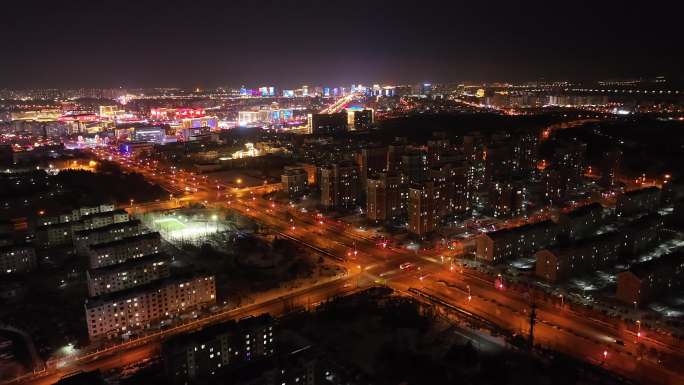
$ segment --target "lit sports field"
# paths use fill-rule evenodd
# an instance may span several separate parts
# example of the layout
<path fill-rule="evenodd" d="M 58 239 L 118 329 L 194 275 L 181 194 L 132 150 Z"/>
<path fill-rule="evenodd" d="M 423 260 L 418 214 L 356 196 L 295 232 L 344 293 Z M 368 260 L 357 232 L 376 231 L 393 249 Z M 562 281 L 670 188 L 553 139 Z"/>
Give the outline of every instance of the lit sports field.
<path fill-rule="evenodd" d="M 169 232 L 174 232 L 184 230 L 187 226 L 175 218 L 162 218 L 154 221 L 154 223 L 160 231 Z"/>
<path fill-rule="evenodd" d="M 189 242 L 194 243 L 201 242 L 209 235 L 225 230 L 225 224 L 221 223 L 216 215 L 210 216 L 209 219 L 203 215 L 199 218 L 191 216 L 165 216 L 151 220 L 150 227 L 159 232 L 168 242 Z"/>

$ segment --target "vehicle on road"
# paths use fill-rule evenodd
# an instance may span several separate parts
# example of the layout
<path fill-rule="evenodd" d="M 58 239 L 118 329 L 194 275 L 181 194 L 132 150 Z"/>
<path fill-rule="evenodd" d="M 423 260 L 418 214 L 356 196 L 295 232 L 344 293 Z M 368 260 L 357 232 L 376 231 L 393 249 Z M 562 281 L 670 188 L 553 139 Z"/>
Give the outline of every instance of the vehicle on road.
<path fill-rule="evenodd" d="M 401 270 L 405 270 L 410 268 L 414 265 L 413 264 L 409 262 L 405 262 L 405 263 L 400 264 L 400 266 L 399 266 Z"/>

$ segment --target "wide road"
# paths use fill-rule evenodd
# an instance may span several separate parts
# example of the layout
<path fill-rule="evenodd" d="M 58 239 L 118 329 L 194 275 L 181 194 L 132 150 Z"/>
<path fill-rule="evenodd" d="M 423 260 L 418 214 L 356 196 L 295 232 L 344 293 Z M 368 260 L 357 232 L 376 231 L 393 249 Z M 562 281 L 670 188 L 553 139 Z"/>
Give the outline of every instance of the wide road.
<path fill-rule="evenodd" d="M 63 376 L 76 371 L 87 371 L 97 369 L 104 371 L 125 366 L 139 361 L 144 358 L 150 358 L 158 353 L 162 342 L 166 339 L 175 335 L 199 330 L 209 325 L 235 319 L 267 313 L 277 316 L 298 308 L 307 308 L 333 297 L 350 293 L 357 289 L 358 277 L 344 277 L 311 287 L 297 290 L 290 294 L 287 294 L 233 310 L 223 312 L 206 317 L 153 334 L 137 340 L 115 346 L 102 351 L 80 356 L 77 361 L 69 361 L 64 365 L 59 365 L 35 376 L 28 376 L 26 380 L 6 382 L 24 384 L 47 385 L 55 383 Z"/>
<path fill-rule="evenodd" d="M 491 277 L 483 277 L 467 269 L 454 269 L 434 251 L 412 251 L 381 246 L 353 227 L 321 217 L 297 212 L 290 207 L 265 200 L 248 189 L 225 185 L 217 180 L 187 172 L 121 156 L 100 149 L 99 155 L 118 162 L 133 171 L 140 172 L 152 182 L 172 187 L 177 191 L 191 191 L 193 199 L 204 202 L 209 206 L 233 209 L 256 220 L 283 235 L 335 258 L 353 275 L 384 283 L 394 288 L 404 291 L 411 287 L 422 287 L 438 295 L 445 300 L 490 320 L 503 328 L 526 335 L 529 333 L 529 312 L 532 301 L 537 305 L 536 342 L 596 364 L 603 365 L 625 376 L 641 380 L 645 376 L 653 382 L 666 384 L 684 383 L 683 368 L 668 367 L 639 356 L 639 344 L 684 358 L 681 346 L 674 346 L 655 334 L 638 337 L 634 331 L 617 322 L 607 322 L 582 314 L 575 314 L 567 307 L 562 308 L 548 301 L 538 300 L 516 291 L 496 288 Z M 398 266 L 410 264 L 405 270 Z"/>

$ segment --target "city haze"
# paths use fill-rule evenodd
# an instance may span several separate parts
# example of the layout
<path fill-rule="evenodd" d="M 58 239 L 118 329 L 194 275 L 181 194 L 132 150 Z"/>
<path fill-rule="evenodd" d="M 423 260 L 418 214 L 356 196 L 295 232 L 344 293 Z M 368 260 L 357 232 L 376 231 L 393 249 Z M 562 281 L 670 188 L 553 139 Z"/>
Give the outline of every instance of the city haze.
<path fill-rule="evenodd" d="M 673 80 L 682 64 L 682 46 L 675 2 L 655 1 L 646 6 L 634 7 L 619 1 L 552 3 L 539 1 L 474 3 L 470 2 L 422 1 L 419 8 L 413 1 L 370 1 L 359 4 L 337 1 L 257 1 L 241 2 L 197 2 L 159 1 L 103 3 L 86 1 L 58 2 L 37 1 L 9 2 L 3 6 L 4 21 L 0 27 L 5 54 L 0 66 L 0 87 L 13 88 L 42 87 L 214 87 L 266 82 L 283 87 L 306 84 L 382 81 L 391 83 L 480 81 L 561 80 L 597 80 L 605 78 L 666 76 Z"/>

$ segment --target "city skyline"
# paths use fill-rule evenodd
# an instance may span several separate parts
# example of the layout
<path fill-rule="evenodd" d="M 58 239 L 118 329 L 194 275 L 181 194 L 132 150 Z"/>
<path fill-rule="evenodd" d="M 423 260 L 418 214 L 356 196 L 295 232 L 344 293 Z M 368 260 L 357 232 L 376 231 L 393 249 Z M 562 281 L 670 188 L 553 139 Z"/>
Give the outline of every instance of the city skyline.
<path fill-rule="evenodd" d="M 243 4 L 223 4 L 167 2 L 125 3 L 112 7 L 86 2 L 61 3 L 31 1 L 6 5 L 8 19 L 0 29 L 9 53 L 0 65 L 0 88 L 59 87 L 207 87 L 268 83 L 291 87 L 300 84 L 347 84 L 358 82 L 412 83 L 419 82 L 558 80 L 587 80 L 665 76 L 678 81 L 682 53 L 675 16 L 677 10 L 658 0 L 646 9 L 629 7 L 613 1 L 597 3 L 575 2 L 571 6 L 529 2 L 525 4 L 457 4 L 428 0 L 418 8 L 411 2 L 370 2 L 361 7 L 352 7 L 344 3 L 325 4 L 313 1 L 283 3 L 260 1 Z"/>
<path fill-rule="evenodd" d="M 684 384 L 684 153 L 684 53 L 680 23 L 682 7 L 658 0 L 633 6 L 619 1 L 525 2 L 283 0 L 208 1 L 146 0 L 110 2 L 25 0 L 3 3 L 3 55 L 0 61 L 0 385 L 351 385 L 516 384 L 535 385 Z"/>

